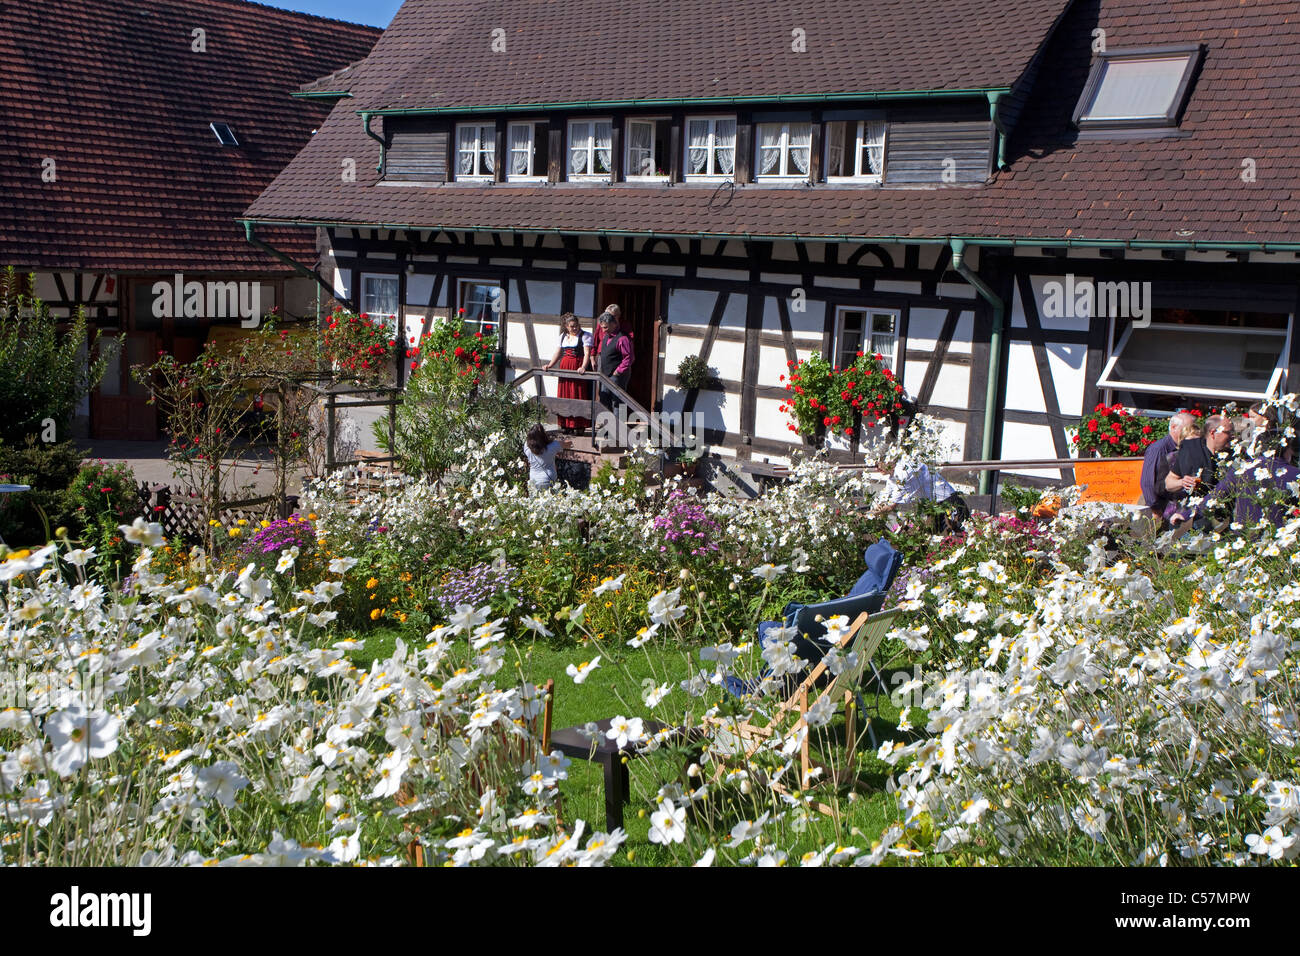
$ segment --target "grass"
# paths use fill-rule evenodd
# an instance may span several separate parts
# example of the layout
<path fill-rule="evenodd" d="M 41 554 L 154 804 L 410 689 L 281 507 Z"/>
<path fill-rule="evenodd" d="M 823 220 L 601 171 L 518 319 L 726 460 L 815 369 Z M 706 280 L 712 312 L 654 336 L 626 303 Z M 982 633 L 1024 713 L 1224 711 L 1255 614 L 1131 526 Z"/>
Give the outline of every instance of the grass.
<path fill-rule="evenodd" d="M 685 697 L 676 685 L 700 667 L 697 647 L 631 649 L 569 641 L 516 639 L 506 667 L 515 666 L 523 678 L 538 684 L 554 678 L 553 727 L 559 729 L 615 716 L 650 716 L 642 700 L 644 688 L 667 682 L 674 690 L 668 699 L 680 713 Z M 680 750 L 645 755 L 629 764 L 631 795 L 623 817 L 628 839 L 614 864 L 670 865 L 674 862 L 668 849 L 648 841 L 651 814 L 657 806 L 657 791 L 667 780 L 686 782 L 685 769 L 690 758 Z M 843 813 L 839 842 L 867 846 L 896 818 L 895 799 L 883 789 L 892 768 L 877 758 L 869 737 L 864 735 L 856 754 L 857 783 L 852 801 L 839 800 Z M 597 763 L 574 759 L 561 790 L 563 819 L 586 819 L 588 833 L 605 828 L 603 775 Z M 423 635 L 395 628 L 381 628 L 356 634 L 366 647 L 350 655 L 357 666 L 365 668 L 373 660 L 391 655 L 399 636 L 409 644 L 421 642 Z M 887 693 L 863 695 L 876 740 L 901 739 L 910 735 L 898 730 L 899 710 L 889 702 Z M 715 805 L 713 826 L 716 837 L 725 840 L 731 823 L 740 819 L 739 813 Z M 599 652 L 602 664 L 581 684 L 575 684 L 564 668 L 591 660 Z M 844 722 L 841 714 L 829 726 L 828 748 L 844 745 Z M 787 848 L 792 856 L 821 848 L 810 840 Z M 913 710 L 913 718 L 924 725 L 922 713 Z M 824 800 L 827 784 L 823 784 L 817 794 Z"/>

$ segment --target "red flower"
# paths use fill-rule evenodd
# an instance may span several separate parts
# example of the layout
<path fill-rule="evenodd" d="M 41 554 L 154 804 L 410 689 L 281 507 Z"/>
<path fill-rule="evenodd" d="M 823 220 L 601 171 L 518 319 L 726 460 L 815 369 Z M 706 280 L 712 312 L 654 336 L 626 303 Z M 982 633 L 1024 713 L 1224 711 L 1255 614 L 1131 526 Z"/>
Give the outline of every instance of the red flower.
<path fill-rule="evenodd" d="M 1088 421 L 1088 430 L 1093 433 L 1097 432 L 1098 428 L 1097 420 L 1093 419 Z"/>

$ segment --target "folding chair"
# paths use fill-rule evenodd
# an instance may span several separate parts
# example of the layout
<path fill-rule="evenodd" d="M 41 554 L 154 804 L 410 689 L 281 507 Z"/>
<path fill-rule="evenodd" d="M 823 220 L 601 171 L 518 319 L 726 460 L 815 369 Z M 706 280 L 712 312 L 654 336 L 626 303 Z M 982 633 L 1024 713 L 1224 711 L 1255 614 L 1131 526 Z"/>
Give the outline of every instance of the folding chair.
<path fill-rule="evenodd" d="M 807 674 L 775 710 L 767 726 L 759 726 L 746 721 L 715 717 L 708 722 L 734 734 L 743 748 L 743 760 L 746 765 L 764 743 L 777 735 L 786 719 L 797 712 L 798 716 L 782 737 L 801 733 L 799 789 L 806 789 L 813 783 L 812 772 L 814 765 L 830 776 L 831 769 L 810 755 L 808 712 L 825 698 L 842 702 L 846 716 L 846 768 L 850 768 L 860 738 L 857 729 L 858 689 L 866 670 L 898 613 L 897 608 L 877 615 L 859 614 L 845 634 L 833 646 L 841 651 L 847 660 L 856 653 L 856 661 L 831 678 L 829 684 L 819 691 L 817 684 L 829 670 L 824 656 Z M 817 810 L 833 815 L 832 808 L 818 802 Z M 778 783 L 773 786 L 784 793 L 785 787 Z M 816 696 L 811 706 L 808 698 Z"/>

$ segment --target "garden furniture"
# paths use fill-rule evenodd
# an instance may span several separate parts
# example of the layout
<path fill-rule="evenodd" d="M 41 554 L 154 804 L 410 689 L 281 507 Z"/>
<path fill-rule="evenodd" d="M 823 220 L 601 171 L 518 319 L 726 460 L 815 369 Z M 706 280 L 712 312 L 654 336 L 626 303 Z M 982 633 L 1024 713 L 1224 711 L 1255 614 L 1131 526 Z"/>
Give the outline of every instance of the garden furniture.
<path fill-rule="evenodd" d="M 797 713 L 796 721 L 781 735 L 788 738 L 802 733 L 800 744 L 800 774 L 797 786 L 792 788 L 778 782 L 771 783 L 774 789 L 784 792 L 794 789 L 806 790 L 815 783 L 814 767 L 840 782 L 854 777 L 852 764 L 859 739 L 857 728 L 857 713 L 860 708 L 857 691 L 867 667 L 874 667 L 873 658 L 898 613 L 897 608 L 880 614 L 858 613 L 848 631 L 833 645 L 844 653 L 843 660 L 853 662 L 829 679 L 829 683 L 818 693 L 817 688 L 829 671 L 824 656 L 777 707 L 765 727 L 731 717 L 709 717 L 708 723 L 735 737 L 738 751 L 743 753 L 742 765 L 747 766 L 753 755 L 780 730 L 786 718 Z M 845 760 L 840 772 L 836 774 L 831 767 L 811 757 L 809 738 L 809 713 L 821 709 L 822 700 L 830 702 L 831 706 L 842 705 L 845 713 Z M 833 808 L 817 802 L 814 807 L 825 814 L 834 815 Z M 817 698 L 810 704 L 809 699 L 815 692 Z"/>

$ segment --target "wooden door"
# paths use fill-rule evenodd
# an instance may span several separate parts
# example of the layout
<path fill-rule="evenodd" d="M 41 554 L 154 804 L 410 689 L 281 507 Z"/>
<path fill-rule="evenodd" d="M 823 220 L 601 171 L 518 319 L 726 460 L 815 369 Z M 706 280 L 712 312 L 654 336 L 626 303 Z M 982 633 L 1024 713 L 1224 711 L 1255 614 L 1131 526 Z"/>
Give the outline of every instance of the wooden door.
<path fill-rule="evenodd" d="M 658 397 L 658 368 L 661 283 L 657 280 L 609 279 L 600 281 L 597 292 L 597 306 L 600 311 L 612 303 L 621 307 L 624 330 L 630 334 L 633 340 L 635 357 L 627 389 L 630 395 L 647 411 L 654 411 Z"/>
<path fill-rule="evenodd" d="M 128 332 L 119 347 L 116 330 L 106 330 L 102 346 L 108 357 L 108 365 L 104 377 L 92 396 L 92 437 L 106 440 L 151 441 L 158 437 L 156 406 L 149 404 L 149 388 L 131 375 L 133 365 L 152 365 L 158 354 L 158 336 L 148 332 Z"/>

